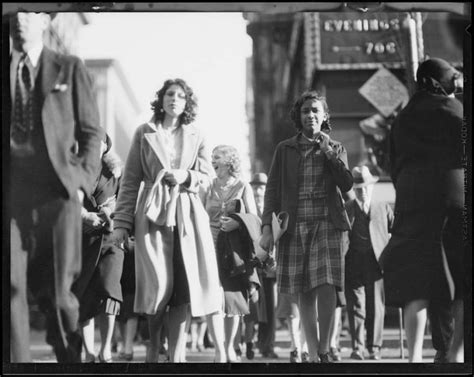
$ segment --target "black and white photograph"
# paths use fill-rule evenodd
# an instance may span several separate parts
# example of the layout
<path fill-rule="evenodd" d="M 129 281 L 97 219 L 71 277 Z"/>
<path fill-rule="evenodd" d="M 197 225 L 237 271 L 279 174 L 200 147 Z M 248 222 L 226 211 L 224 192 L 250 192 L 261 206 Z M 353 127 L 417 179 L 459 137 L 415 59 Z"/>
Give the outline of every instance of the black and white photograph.
<path fill-rule="evenodd" d="M 2 226 L 3 375 L 42 374 L 157 374 L 439 374 L 472 375 L 472 99 L 471 2 L 362 2 L 190 3 L 53 2 L 49 3 L 2 3 Z"/>

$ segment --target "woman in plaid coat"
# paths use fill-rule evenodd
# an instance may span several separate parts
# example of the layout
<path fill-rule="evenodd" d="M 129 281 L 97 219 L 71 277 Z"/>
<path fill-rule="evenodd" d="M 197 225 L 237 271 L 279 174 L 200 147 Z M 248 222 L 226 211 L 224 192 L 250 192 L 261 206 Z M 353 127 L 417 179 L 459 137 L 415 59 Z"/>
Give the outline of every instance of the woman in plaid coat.
<path fill-rule="evenodd" d="M 279 293 L 299 294 L 301 319 L 307 339 L 311 361 L 331 362 L 329 351 L 330 331 L 336 305 L 336 287 L 342 291 L 344 271 L 342 244 L 342 232 L 350 229 L 341 193 L 349 191 L 354 183 L 348 166 L 345 148 L 327 135 L 330 130 L 328 108 L 325 98 L 312 91 L 304 93 L 295 103 L 290 114 L 298 132 L 294 137 L 283 141 L 276 148 L 269 174 L 262 219 L 263 229 L 261 245 L 264 250 L 271 250 L 273 246 L 273 238 L 271 224 L 273 212 L 285 211 L 289 213 L 288 229 L 279 242 L 277 256 L 277 282 Z M 317 324 L 316 317 L 319 323 L 319 334 Z"/>

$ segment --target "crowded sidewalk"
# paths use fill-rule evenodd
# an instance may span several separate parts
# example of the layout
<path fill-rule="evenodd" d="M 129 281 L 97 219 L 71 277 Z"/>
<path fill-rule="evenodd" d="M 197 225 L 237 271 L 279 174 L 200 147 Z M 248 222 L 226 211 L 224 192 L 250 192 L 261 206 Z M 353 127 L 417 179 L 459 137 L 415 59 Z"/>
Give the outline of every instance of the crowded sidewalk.
<path fill-rule="evenodd" d="M 407 355 L 406 342 L 405 340 L 404 359 L 401 358 L 400 339 L 400 333 L 398 328 L 384 328 L 384 345 L 382 349 L 382 359 L 378 361 L 369 360 L 357 361 L 350 359 L 351 348 L 350 347 L 350 335 L 346 332 L 342 332 L 340 341 L 342 360 L 340 363 L 374 363 L 378 364 L 383 363 L 407 363 Z M 290 345 L 290 339 L 288 331 L 283 328 L 276 331 L 276 346 L 274 350 L 279 357 L 278 359 L 271 359 L 263 358 L 261 354 L 256 351 L 254 360 L 247 360 L 244 353 L 241 360 L 242 363 L 289 363 Z M 33 330 L 31 338 L 31 350 L 34 363 L 55 363 L 56 359 L 52 351 L 51 347 L 44 342 L 45 332 Z M 201 352 L 192 351 L 189 347 L 186 356 L 187 362 L 196 363 L 213 363 L 214 355 L 214 349 L 208 347 Z M 425 334 L 423 353 L 423 363 L 432 363 L 435 353 L 431 343 L 430 336 Z M 142 343 L 137 343 L 134 347 L 134 359 L 131 363 L 145 363 L 146 345 Z M 124 363 L 114 353 L 113 358 L 113 363 Z M 100 343 L 100 339 L 98 331 L 96 331 L 96 348 Z M 160 354 L 160 362 L 165 361 L 165 356 Z"/>

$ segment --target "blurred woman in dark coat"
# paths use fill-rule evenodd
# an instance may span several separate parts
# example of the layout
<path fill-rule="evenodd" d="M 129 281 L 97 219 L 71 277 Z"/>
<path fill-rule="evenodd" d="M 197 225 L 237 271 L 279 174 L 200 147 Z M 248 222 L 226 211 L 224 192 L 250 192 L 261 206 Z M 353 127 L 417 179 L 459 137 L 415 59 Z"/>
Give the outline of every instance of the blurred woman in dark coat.
<path fill-rule="evenodd" d="M 83 336 L 86 362 L 95 362 L 94 343 L 94 317 L 99 315 L 99 323 L 101 338 L 101 345 L 99 356 L 100 362 L 111 362 L 111 343 L 116 314 L 119 314 L 122 299 L 121 278 L 124 258 L 123 251 L 110 242 L 110 238 L 113 228 L 110 216 L 114 209 L 122 171 L 122 163 L 117 155 L 111 152 L 111 140 L 107 135 L 107 141 L 102 143 L 102 168 L 92 195 L 84 199 L 82 211 L 83 231 L 83 265 L 80 276 L 73 286 L 73 292 L 78 296 L 80 304 L 80 315 L 79 320 Z"/>
<path fill-rule="evenodd" d="M 454 96 L 455 83 L 460 74 L 452 66 L 442 59 L 433 58 L 422 63 L 417 70 L 417 91 L 394 121 L 390 136 L 391 177 L 396 189 L 395 217 L 390 240 L 380 259 L 384 272 L 386 305 L 404 307 L 404 321 L 410 362 L 421 362 L 428 305 L 436 304 L 448 307 L 453 299 L 451 277 L 456 279 L 456 297 L 461 297 L 463 285 L 462 278 L 462 250 L 448 253 L 450 261 L 451 274 L 443 261 L 442 234 L 447 219 L 451 224 L 457 216 L 449 216 L 450 207 L 456 213 L 462 210 L 463 190 L 455 190 L 454 186 L 462 187 L 462 153 L 461 132 L 463 120 L 463 106 Z M 461 205 L 448 203 L 450 189 L 459 192 Z M 463 237 L 459 226 L 459 241 Z"/>

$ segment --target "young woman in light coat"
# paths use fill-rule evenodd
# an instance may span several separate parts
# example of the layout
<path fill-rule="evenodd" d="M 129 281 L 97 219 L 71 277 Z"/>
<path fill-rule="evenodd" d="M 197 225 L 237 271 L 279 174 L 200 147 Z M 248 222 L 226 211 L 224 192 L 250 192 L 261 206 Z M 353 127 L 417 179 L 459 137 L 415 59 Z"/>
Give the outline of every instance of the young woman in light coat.
<path fill-rule="evenodd" d="M 196 99 L 190 87 L 182 79 L 166 80 L 152 104 L 154 115 L 151 121 L 138 127 L 135 133 L 127 160 L 114 217 L 114 235 L 117 243 L 123 243 L 133 227 L 135 240 L 136 290 L 134 312 L 148 314 L 151 343 L 148 362 L 158 361 L 160 332 L 164 313 L 169 305 L 169 349 L 171 362 L 185 362 L 186 322 L 193 316 L 206 316 L 210 332 L 216 347 L 216 362 L 227 361 L 223 345 L 223 324 L 222 315 L 223 295 L 218 273 L 215 251 L 208 216 L 198 196 L 200 186 L 208 184 L 212 170 L 202 134 L 192 122 L 196 115 Z M 143 190 L 138 197 L 139 187 L 143 181 Z"/>

